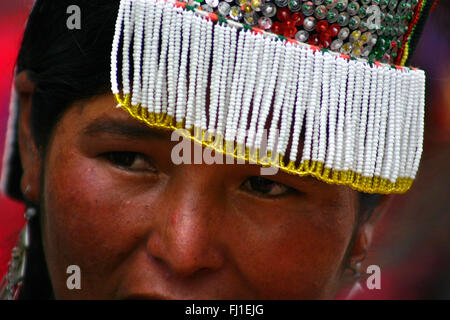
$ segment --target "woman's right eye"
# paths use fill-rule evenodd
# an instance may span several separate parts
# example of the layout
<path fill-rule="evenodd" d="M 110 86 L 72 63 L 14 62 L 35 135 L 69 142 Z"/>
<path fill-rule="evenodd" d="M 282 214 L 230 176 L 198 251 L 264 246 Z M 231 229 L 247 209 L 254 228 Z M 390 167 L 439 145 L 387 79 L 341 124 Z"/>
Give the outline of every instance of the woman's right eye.
<path fill-rule="evenodd" d="M 155 167 L 148 158 L 148 157 L 143 154 L 134 152 L 109 152 L 102 154 L 102 157 L 114 165 L 118 167 L 123 168 L 129 171 L 140 172 L 147 172 L 156 173 L 157 171 Z"/>

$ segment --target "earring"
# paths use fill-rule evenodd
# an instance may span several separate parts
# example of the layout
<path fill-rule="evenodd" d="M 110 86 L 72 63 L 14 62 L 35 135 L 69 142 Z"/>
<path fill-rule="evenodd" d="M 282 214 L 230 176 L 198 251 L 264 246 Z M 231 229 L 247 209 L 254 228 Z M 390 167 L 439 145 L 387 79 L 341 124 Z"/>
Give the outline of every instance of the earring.
<path fill-rule="evenodd" d="M 345 299 L 345 300 L 349 300 L 351 299 L 357 294 L 363 291 L 363 288 L 360 283 L 361 274 L 362 260 L 358 261 L 353 262 L 348 268 L 353 272 L 353 277 L 355 282 Z"/>
<path fill-rule="evenodd" d="M 27 222 L 36 215 L 37 211 L 36 210 L 33 206 L 28 206 L 24 214 L 24 218 L 28 221 Z M 28 184 L 26 188 L 25 189 L 24 194 L 26 197 L 31 190 L 31 186 L 29 185 Z"/>
<path fill-rule="evenodd" d="M 33 217 L 36 215 L 36 209 L 32 207 L 28 207 L 25 212 L 24 216 L 27 221 L 28 221 Z"/>
<path fill-rule="evenodd" d="M 19 238 L 17 245 L 13 248 L 10 261 L 8 265 L 8 272 L 0 283 L 0 300 L 14 300 L 18 299 L 19 293 L 24 281 L 26 262 L 27 261 L 26 252 L 29 246 L 30 241 L 29 228 L 28 224 L 31 218 L 35 216 L 38 210 L 32 207 L 28 207 L 24 215 L 27 222 L 21 232 Z"/>
<path fill-rule="evenodd" d="M 353 273 L 353 276 L 355 280 L 358 280 L 361 276 L 361 261 L 357 261 L 350 265 L 349 268 Z"/>

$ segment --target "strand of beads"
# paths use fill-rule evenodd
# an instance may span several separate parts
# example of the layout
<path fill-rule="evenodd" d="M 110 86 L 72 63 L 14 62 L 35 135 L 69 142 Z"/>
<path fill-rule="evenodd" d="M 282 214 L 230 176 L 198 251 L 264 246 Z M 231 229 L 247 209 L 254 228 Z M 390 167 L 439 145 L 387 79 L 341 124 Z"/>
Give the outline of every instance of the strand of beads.
<path fill-rule="evenodd" d="M 385 156 L 383 160 L 383 164 L 381 177 L 390 180 L 391 176 L 391 171 L 393 167 L 394 156 L 395 130 L 396 121 L 395 102 L 397 93 L 396 90 L 396 74 L 393 73 L 391 76 L 389 88 L 389 99 L 387 121 L 387 132 L 386 137 L 387 139 L 385 151 Z"/>
<path fill-rule="evenodd" d="M 219 24 L 214 28 L 214 32 L 213 39 L 214 37 L 213 49 L 212 68 L 211 75 L 210 92 L 209 115 L 209 122 L 207 131 L 211 134 L 215 134 L 215 128 L 216 124 L 218 107 L 221 90 L 220 83 L 223 73 L 221 69 L 223 69 L 225 56 L 224 49 L 225 35 L 223 26 Z"/>
<path fill-rule="evenodd" d="M 171 28 L 171 37 L 175 41 L 170 41 L 169 48 L 169 57 L 174 57 L 168 60 L 168 73 L 167 78 L 168 94 L 168 116 L 174 116 L 176 107 L 177 95 L 177 90 L 179 78 L 180 66 L 180 55 L 182 50 L 181 48 L 182 44 L 181 40 L 182 24 L 182 19 L 180 19 L 180 8 L 177 8 L 175 13 L 172 17 Z"/>
<path fill-rule="evenodd" d="M 239 122 L 239 127 L 237 140 L 238 144 L 243 145 L 247 134 L 248 115 L 250 111 L 250 107 L 254 92 L 257 79 L 257 75 L 258 69 L 261 65 L 257 63 L 263 54 L 264 46 L 264 38 L 260 35 L 255 35 L 249 32 L 248 35 L 249 37 L 253 38 L 254 42 L 253 59 L 253 63 L 249 64 L 246 76 L 244 97 L 243 101 L 243 105 L 241 109 L 241 114 Z"/>
<path fill-rule="evenodd" d="M 130 92 L 130 81 L 129 77 L 130 67 L 129 58 L 129 54 L 131 43 L 132 26 L 133 22 L 131 12 L 132 9 L 130 0 L 124 0 L 125 4 L 124 7 L 124 29 L 123 42 L 123 46 L 122 61 L 123 59 L 122 68 L 122 77 L 123 91 L 124 95 L 129 94 Z"/>
<path fill-rule="evenodd" d="M 344 154 L 344 150 L 345 148 L 343 143 L 344 139 L 344 132 L 345 110 L 347 105 L 346 98 L 347 87 L 346 85 L 348 77 L 349 77 L 348 70 L 349 65 L 347 61 L 339 57 L 337 60 L 337 72 L 339 76 L 337 80 L 339 84 L 339 96 L 338 119 L 337 127 L 336 144 L 336 152 L 333 166 L 336 170 L 341 171 L 343 170 Z"/>
<path fill-rule="evenodd" d="M 353 161 L 351 167 L 353 169 L 357 167 L 358 157 L 360 151 L 359 148 L 359 144 L 356 138 L 360 137 L 359 134 L 361 123 L 360 119 L 361 115 L 361 104 L 363 93 L 363 81 L 359 80 L 364 78 L 364 67 L 363 69 L 364 64 L 358 61 L 355 64 L 356 74 L 356 78 L 357 80 L 355 84 L 355 91 L 353 100 L 352 119 L 352 123 L 353 123 L 352 127 L 354 130 L 352 136 L 352 145 L 353 151 Z"/>
<path fill-rule="evenodd" d="M 288 85 L 288 79 L 291 74 L 290 65 L 292 62 L 292 45 L 288 43 L 282 47 L 284 52 L 282 53 L 283 59 L 280 72 L 281 72 L 280 76 L 277 81 L 277 84 L 275 90 L 275 99 L 273 108 L 272 119 L 269 134 L 268 142 L 268 146 L 269 150 L 274 151 L 277 137 L 279 133 L 278 132 L 278 124 L 280 117 L 281 113 L 281 109 L 285 100 L 286 96 L 285 92 Z"/>
<path fill-rule="evenodd" d="M 382 104 L 383 87 L 384 75 L 385 77 L 383 70 L 377 70 L 378 67 L 375 67 L 375 65 L 372 65 L 373 71 L 376 75 L 376 85 L 377 87 L 374 94 L 376 96 L 373 108 L 375 108 L 374 123 L 374 128 L 372 138 L 372 157 L 370 161 L 370 166 L 369 175 L 374 175 L 376 163 L 377 163 L 377 153 L 380 151 L 379 146 L 382 133 L 380 133 L 381 127 L 381 118 L 383 105 Z M 373 97 L 371 100 L 373 101 Z"/>
<path fill-rule="evenodd" d="M 272 68 L 270 73 L 270 79 L 267 85 L 265 94 L 262 103 L 261 110 L 261 114 L 258 123 L 256 138 L 255 144 L 258 149 L 262 149 L 262 141 L 265 124 L 270 111 L 271 106 L 275 87 L 277 79 L 279 75 L 279 69 L 284 51 L 284 45 L 279 41 L 275 41 L 275 54 L 274 58 L 272 62 Z"/>
<path fill-rule="evenodd" d="M 113 94 L 119 94 L 118 77 L 117 71 L 118 65 L 118 59 L 119 45 L 120 39 L 122 32 L 122 27 L 124 19 L 124 14 L 125 8 L 127 4 L 127 1 L 121 1 L 115 26 L 114 38 L 113 39 L 111 55 L 111 89 Z"/>
<path fill-rule="evenodd" d="M 200 57 L 200 47 L 201 39 L 200 37 L 202 29 L 201 26 L 201 17 L 194 16 L 192 26 L 192 38 L 189 57 L 189 69 L 188 98 L 186 112 L 186 129 L 190 129 L 193 125 L 195 120 L 195 107 L 196 85 L 198 69 L 200 64 L 199 55 Z"/>
<path fill-rule="evenodd" d="M 266 91 L 266 87 L 270 80 L 269 68 L 272 62 L 275 52 L 275 40 L 271 38 L 271 41 L 265 43 L 264 54 L 261 54 L 261 71 L 257 79 L 257 83 L 256 87 L 251 119 L 249 133 L 247 141 L 250 146 L 254 149 L 255 143 L 256 131 L 256 127 L 260 113 L 261 113 L 261 107 L 264 95 Z"/>
<path fill-rule="evenodd" d="M 191 41 L 194 41 L 191 38 L 191 31 L 194 13 L 190 12 L 186 12 L 181 18 L 183 27 L 182 28 L 183 35 L 182 36 L 182 47 L 181 58 L 177 91 L 176 118 L 177 123 L 180 123 L 186 117 L 187 97 L 188 86 L 187 85 L 187 76 L 188 72 L 187 67 L 188 54 L 190 46 Z"/>
<path fill-rule="evenodd" d="M 339 98 L 339 94 L 340 80 L 342 72 L 342 68 L 340 68 L 336 61 L 336 58 L 333 57 L 334 72 L 331 72 L 331 85 L 330 96 L 329 109 L 328 120 L 329 124 L 328 127 L 327 151 L 325 165 L 326 168 L 331 168 L 333 164 L 334 158 L 336 151 L 336 124 L 338 108 Z M 324 132 L 325 137 L 327 136 Z"/>
<path fill-rule="evenodd" d="M 334 57 L 326 55 L 324 58 L 323 74 L 322 85 L 322 98 L 321 103 L 319 123 L 320 123 L 318 132 L 314 132 L 313 144 L 318 144 L 318 149 L 312 160 L 321 162 L 323 163 L 325 159 L 325 154 L 327 143 L 327 137 L 329 108 L 331 107 L 330 98 L 332 99 L 337 96 L 335 93 L 335 84 L 330 82 L 332 81 L 331 76 L 336 73 L 336 62 Z M 331 123 L 330 124 L 330 134 L 332 130 Z"/>
<path fill-rule="evenodd" d="M 298 79 L 297 84 L 297 99 L 295 105 L 295 111 L 294 130 L 292 139 L 292 143 L 290 155 L 289 160 L 296 161 L 299 151 L 299 142 L 304 120 L 304 116 L 306 111 L 306 105 L 309 98 L 308 94 L 310 93 L 310 81 L 304 80 L 311 77 L 313 68 L 312 52 L 302 47 L 300 49 L 300 60 L 298 74 L 294 79 Z"/>
<path fill-rule="evenodd" d="M 155 112 L 155 98 L 157 81 L 158 67 L 158 60 L 159 45 L 161 30 L 161 25 L 164 5 L 160 2 L 156 2 L 155 15 L 153 27 L 153 32 L 151 40 L 152 45 L 150 52 L 149 76 L 148 85 L 148 98 L 147 107 L 149 112 Z"/>
<path fill-rule="evenodd" d="M 319 127 L 319 122 L 318 115 L 316 118 L 315 114 L 320 107 L 320 90 L 322 79 L 323 71 L 322 73 L 323 65 L 323 55 L 320 51 L 315 51 L 312 58 L 314 62 L 312 77 L 312 87 L 311 98 L 308 104 L 305 137 L 305 141 L 304 145 L 302 162 L 306 161 L 311 159 L 311 151 L 314 146 L 312 142 L 313 132 L 317 131 Z"/>
<path fill-rule="evenodd" d="M 141 76 L 142 72 L 141 67 L 141 63 L 143 48 L 144 25 L 146 16 L 145 8 L 145 4 L 143 0 L 139 0 L 135 2 L 134 7 L 136 11 L 135 26 L 133 33 L 135 38 L 133 41 L 133 59 L 134 63 L 132 99 L 131 100 L 133 105 L 136 105 L 137 103 L 142 101 L 141 92 L 142 94 L 142 89 Z"/>
<path fill-rule="evenodd" d="M 293 76 L 288 78 L 288 91 L 286 99 L 285 105 L 282 110 L 283 113 L 281 118 L 280 135 L 277 149 L 277 153 L 284 156 L 288 145 L 292 130 L 291 128 L 293 116 L 294 108 L 294 104 L 296 96 L 297 83 L 291 79 L 298 79 L 298 65 L 300 61 L 300 57 L 301 51 L 297 46 L 292 45 L 287 48 L 291 50 L 293 55 L 291 59 L 290 66 L 289 74 Z"/>
<path fill-rule="evenodd" d="M 353 119 L 356 107 L 354 107 L 354 94 L 357 80 L 356 77 L 356 62 L 352 59 L 348 64 L 348 80 L 346 100 L 345 113 L 345 122 L 344 143 L 345 147 L 344 156 L 344 164 L 342 169 L 345 173 L 350 169 L 353 162 L 353 153 L 354 149 L 353 147 L 355 132 Z"/>
<path fill-rule="evenodd" d="M 245 35 L 248 33 L 244 30 L 239 33 L 239 38 L 237 48 L 237 59 L 233 75 L 233 81 L 229 107 L 226 121 L 227 125 L 225 132 L 225 141 L 234 141 L 236 133 L 239 118 L 239 108 L 242 104 L 242 97 L 244 89 L 245 78 L 247 69 L 249 63 L 247 57 L 250 55 L 251 49 L 248 44 L 249 38 Z"/>
<path fill-rule="evenodd" d="M 425 74 L 423 70 L 418 70 L 419 75 L 416 79 L 417 85 L 418 91 L 417 89 L 418 95 L 418 113 L 417 128 L 416 133 L 417 133 L 416 137 L 415 142 L 417 146 L 414 161 L 411 177 L 414 178 L 418 169 L 423 148 L 424 123 L 425 108 Z"/>
<path fill-rule="evenodd" d="M 142 67 L 143 71 L 142 78 L 142 100 L 141 102 L 142 106 L 148 108 L 149 104 L 149 86 L 151 73 L 150 70 L 150 60 L 152 47 L 152 36 L 155 18 L 156 8 L 155 3 L 149 1 L 145 1 L 146 18 L 144 26 L 144 40 L 145 38 L 144 45 L 143 63 Z"/>
<path fill-rule="evenodd" d="M 383 160 L 386 154 L 385 150 L 386 146 L 387 127 L 387 119 L 389 111 L 389 87 L 391 83 L 391 79 L 392 75 L 389 68 L 383 66 L 381 70 L 382 75 L 383 75 L 381 87 L 383 88 L 382 95 L 381 117 L 380 122 L 379 146 L 378 149 L 374 174 L 381 177 L 381 172 L 383 164 Z"/>
<path fill-rule="evenodd" d="M 155 111 L 158 114 L 164 112 L 167 106 L 163 99 L 163 96 L 166 96 L 166 92 L 165 88 L 167 71 L 167 62 L 168 58 L 167 55 L 169 44 L 169 40 L 172 17 L 177 12 L 168 7 L 164 6 L 164 11 L 163 15 L 161 37 L 162 37 L 160 58 L 158 68 L 154 99 Z"/>

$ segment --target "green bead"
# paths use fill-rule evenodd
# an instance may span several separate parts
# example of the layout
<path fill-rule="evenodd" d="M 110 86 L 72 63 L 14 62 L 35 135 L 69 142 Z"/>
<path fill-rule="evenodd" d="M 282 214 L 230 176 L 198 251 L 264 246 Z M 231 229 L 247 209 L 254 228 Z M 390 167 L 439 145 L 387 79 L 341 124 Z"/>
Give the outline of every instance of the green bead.
<path fill-rule="evenodd" d="M 331 20 L 335 18 L 336 17 L 336 13 L 332 11 L 329 11 L 327 14 L 327 19 Z"/>
<path fill-rule="evenodd" d="M 388 6 L 390 10 L 394 10 L 396 7 L 398 3 L 398 1 L 396 0 L 392 0 L 390 1 Z"/>
<path fill-rule="evenodd" d="M 362 17 L 364 17 L 367 13 L 366 9 L 364 8 L 366 7 L 360 7 L 358 14 L 359 15 Z"/>

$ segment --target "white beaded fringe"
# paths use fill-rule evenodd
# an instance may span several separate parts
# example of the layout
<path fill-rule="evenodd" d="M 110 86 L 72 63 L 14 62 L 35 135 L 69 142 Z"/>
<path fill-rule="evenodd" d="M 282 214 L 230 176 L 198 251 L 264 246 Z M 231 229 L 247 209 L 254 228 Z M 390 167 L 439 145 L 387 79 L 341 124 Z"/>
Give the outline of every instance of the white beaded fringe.
<path fill-rule="evenodd" d="M 119 80 L 123 95 L 130 94 L 132 105 L 139 104 L 150 112 L 164 113 L 175 118 L 178 123 L 185 119 L 185 129 L 194 127 L 223 136 L 227 142 L 236 142 L 250 149 L 264 149 L 264 131 L 268 130 L 267 149 L 277 153 L 292 161 L 319 161 L 326 168 L 342 171 L 351 170 L 365 177 L 380 177 L 394 182 L 399 178 L 415 178 L 422 151 L 424 114 L 425 74 L 421 69 L 397 68 L 384 64 L 372 65 L 360 59 L 350 59 L 329 51 L 312 50 L 308 45 L 285 42 L 221 22 L 215 23 L 200 14 L 175 6 L 174 1 L 144 0 L 121 0 L 111 54 L 111 85 L 113 94 L 119 94 Z M 122 44 L 122 71 L 118 74 L 119 48 Z"/>

